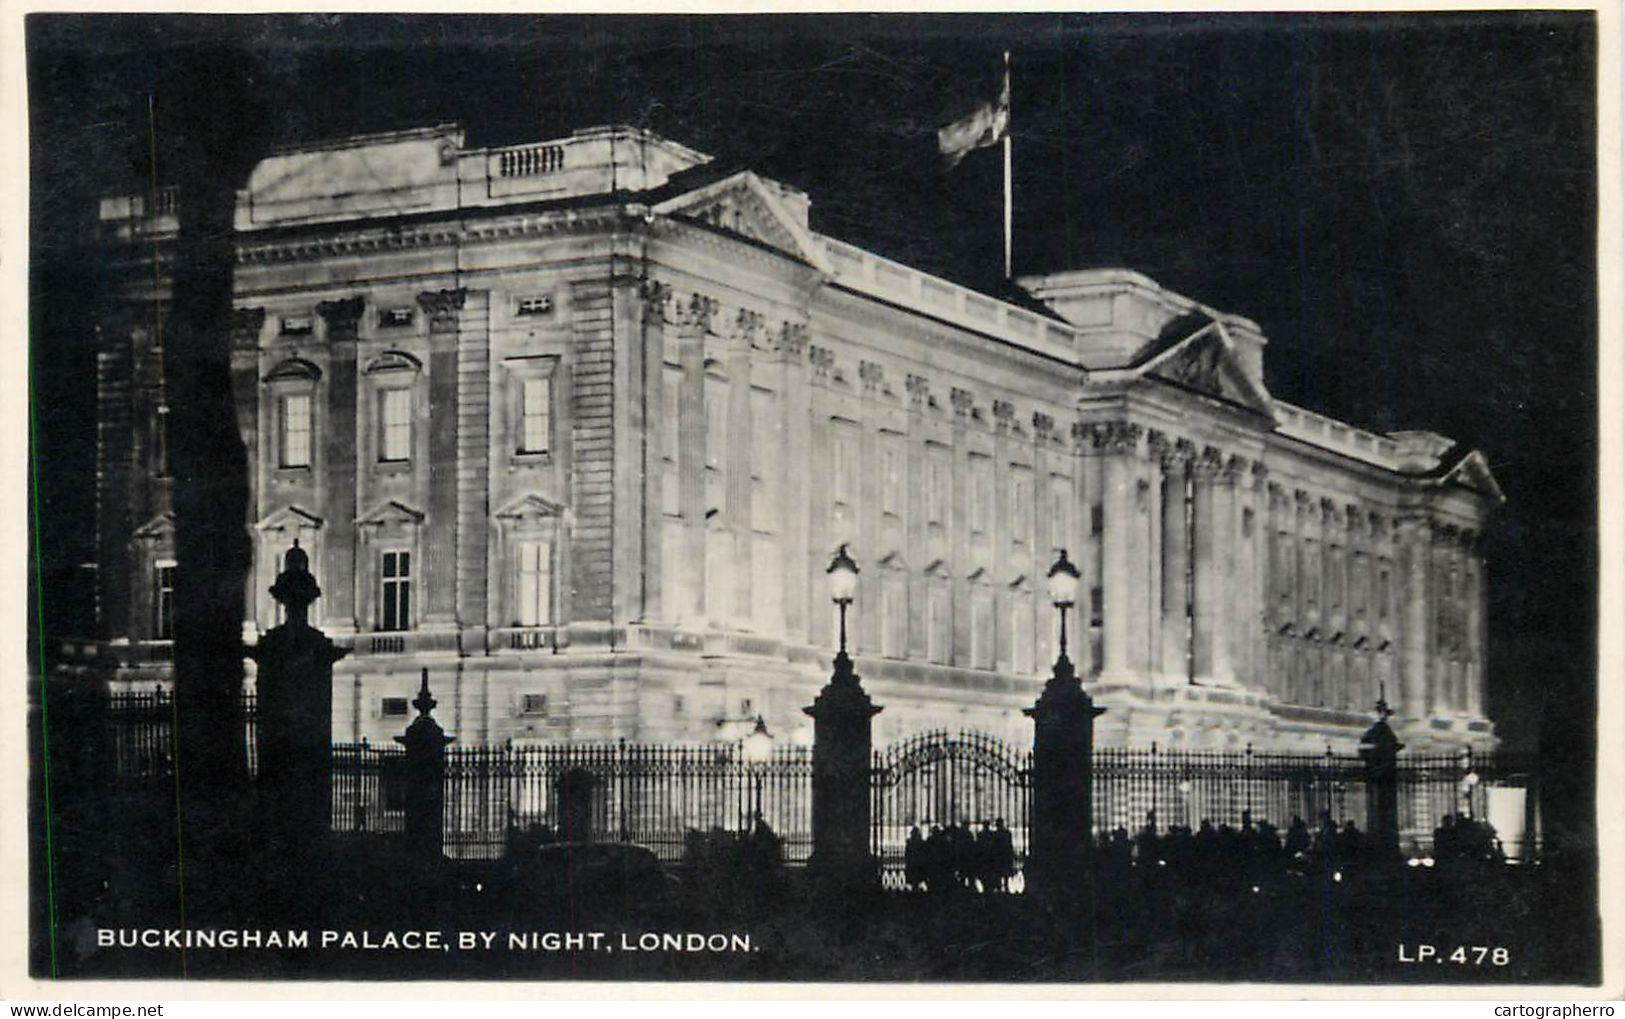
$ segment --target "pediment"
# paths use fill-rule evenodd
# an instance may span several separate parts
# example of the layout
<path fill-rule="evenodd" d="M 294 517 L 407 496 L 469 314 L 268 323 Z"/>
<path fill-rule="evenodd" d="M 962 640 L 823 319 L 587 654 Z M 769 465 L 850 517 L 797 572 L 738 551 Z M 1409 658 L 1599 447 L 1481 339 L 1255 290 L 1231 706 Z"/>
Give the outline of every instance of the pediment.
<path fill-rule="evenodd" d="M 1217 321 L 1209 324 L 1156 357 L 1145 366 L 1144 373 L 1206 396 L 1233 404 L 1272 417 L 1271 401 L 1267 392 L 1247 375 L 1239 361 L 1224 326 Z"/>
<path fill-rule="evenodd" d="M 562 506 L 535 494 L 527 494 L 512 501 L 497 511 L 494 515 L 497 519 L 514 526 L 538 525 L 561 518 L 563 511 Z"/>
<path fill-rule="evenodd" d="M 1460 485 L 1474 491 L 1496 503 L 1505 503 L 1505 497 L 1494 477 L 1485 458 L 1481 452 L 1475 450 L 1470 452 L 1444 474 L 1442 483 Z"/>
<path fill-rule="evenodd" d="M 386 526 L 393 525 L 417 525 L 425 518 L 423 513 L 395 500 L 387 500 L 376 505 L 366 513 L 358 517 L 357 523 L 364 525 Z"/>
<path fill-rule="evenodd" d="M 753 172 L 743 171 L 706 186 L 674 197 L 658 204 L 653 209 L 654 213 L 686 216 L 786 252 L 826 272 L 832 271 L 822 246 L 787 205 Z"/>
<path fill-rule="evenodd" d="M 151 541 L 161 541 L 172 538 L 174 531 L 174 512 L 167 511 L 150 519 L 133 532 L 133 537 L 138 540 Z"/>
<path fill-rule="evenodd" d="M 268 515 L 255 524 L 255 529 L 262 532 L 275 531 L 284 531 L 319 530 L 323 525 L 323 519 L 292 505 L 282 508 Z"/>

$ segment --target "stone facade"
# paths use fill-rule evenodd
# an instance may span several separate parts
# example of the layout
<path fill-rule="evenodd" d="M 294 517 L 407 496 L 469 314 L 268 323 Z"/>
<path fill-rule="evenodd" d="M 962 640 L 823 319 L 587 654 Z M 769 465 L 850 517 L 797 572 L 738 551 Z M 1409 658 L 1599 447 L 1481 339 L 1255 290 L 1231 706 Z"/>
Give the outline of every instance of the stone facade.
<path fill-rule="evenodd" d="M 1042 577 L 1061 547 L 1083 571 L 1072 653 L 1100 705 L 1100 742 L 1314 749 L 1354 745 L 1382 688 L 1412 747 L 1493 743 L 1482 709 L 1485 576 L 1476 538 L 1500 496 L 1481 455 L 1431 433 L 1372 434 L 1272 399 L 1263 384 L 1264 337 L 1254 322 L 1202 306 L 1130 271 L 1088 270 L 1019 280 L 1050 316 L 997 301 L 811 231 L 805 195 L 752 173 L 713 171 L 706 156 L 638 130 L 606 127 L 509 150 L 466 149 L 460 130 L 444 126 L 280 153 L 262 162 L 239 197 L 232 371 L 252 476 L 256 567 L 249 583 L 248 641 L 278 622 L 268 590 L 282 552 L 298 538 L 325 593 L 311 621 L 355 651 L 335 669 L 335 738 L 381 740 L 401 730 L 420 669 L 427 665 L 446 729 L 464 741 L 737 738 L 758 712 L 785 739 L 810 737 L 802 711 L 827 676 L 836 623 L 822 574 L 833 548 L 845 542 L 863 569 L 851 639 L 882 742 L 928 727 L 976 727 L 1020 741 L 1056 645 Z M 161 321 L 167 286 L 151 265 L 173 236 L 176 209 L 161 199 L 105 199 L 101 227 L 128 264 L 127 285 L 98 333 L 100 621 L 124 684 L 164 678 L 164 568 L 174 559 L 163 444 Z"/>

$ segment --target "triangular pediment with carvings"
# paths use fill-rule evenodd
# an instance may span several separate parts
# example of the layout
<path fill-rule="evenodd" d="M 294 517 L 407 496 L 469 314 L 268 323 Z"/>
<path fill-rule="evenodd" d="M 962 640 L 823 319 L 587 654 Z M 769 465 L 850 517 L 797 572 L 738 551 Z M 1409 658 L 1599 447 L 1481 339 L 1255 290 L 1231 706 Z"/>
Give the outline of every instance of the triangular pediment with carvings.
<path fill-rule="evenodd" d="M 1263 387 L 1249 376 L 1241 364 L 1222 323 L 1212 322 L 1160 354 L 1145 365 L 1142 374 L 1169 382 L 1196 393 L 1242 407 L 1266 416 L 1273 416 L 1271 399 Z"/>
<path fill-rule="evenodd" d="M 272 532 L 284 532 L 317 531 L 323 526 L 323 519 L 296 506 L 289 506 L 278 509 L 255 523 L 255 529 L 261 533 Z"/>
<path fill-rule="evenodd" d="M 510 527 L 520 530 L 545 526 L 556 522 L 563 514 L 563 506 L 536 494 L 526 494 L 512 501 L 497 511 L 494 515 L 497 520 Z"/>
<path fill-rule="evenodd" d="M 370 510 L 358 517 L 357 523 L 364 526 L 393 527 L 405 527 L 419 525 L 424 519 L 423 513 L 395 500 L 386 500 L 373 506 Z"/>
<path fill-rule="evenodd" d="M 143 524 L 133 532 L 133 538 L 140 541 L 165 543 L 173 540 L 175 525 L 174 512 L 166 511 L 155 516 Z"/>
<path fill-rule="evenodd" d="M 1487 460 L 1480 451 L 1474 450 L 1469 452 L 1444 474 L 1442 480 L 1443 484 L 1455 484 L 1469 489 L 1497 504 L 1505 503 L 1505 496 L 1490 470 Z"/>
<path fill-rule="evenodd" d="M 688 217 L 786 252 L 826 272 L 832 271 L 822 244 L 816 239 L 786 201 L 758 176 L 750 171 L 742 171 L 700 188 L 676 196 L 654 206 L 654 213 Z"/>

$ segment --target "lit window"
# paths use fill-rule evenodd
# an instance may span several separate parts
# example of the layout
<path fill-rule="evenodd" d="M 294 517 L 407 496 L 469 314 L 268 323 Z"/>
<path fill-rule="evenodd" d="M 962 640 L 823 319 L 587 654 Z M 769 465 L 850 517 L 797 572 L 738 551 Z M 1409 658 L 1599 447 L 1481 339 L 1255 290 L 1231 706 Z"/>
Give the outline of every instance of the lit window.
<path fill-rule="evenodd" d="M 544 453 L 550 450 L 551 416 L 551 380 L 544 376 L 523 379 L 520 400 L 520 434 L 519 453 Z"/>
<path fill-rule="evenodd" d="M 554 308 L 554 299 L 550 294 L 524 298 L 519 300 L 516 307 L 517 314 L 524 316 L 545 315 L 551 314 Z"/>
<path fill-rule="evenodd" d="M 531 626 L 547 625 L 553 623 L 552 574 L 552 544 L 542 540 L 522 540 L 515 543 L 515 611 L 516 625 Z"/>
<path fill-rule="evenodd" d="M 397 631 L 409 629 L 411 617 L 411 553 L 407 551 L 385 551 L 381 557 L 381 600 L 378 629 L 385 631 Z"/>
<path fill-rule="evenodd" d="M 948 465 L 939 454 L 933 452 L 929 464 L 927 519 L 929 523 L 940 524 L 946 523 L 948 505 L 950 497 L 950 482 Z"/>
<path fill-rule="evenodd" d="M 171 560 L 159 560 L 155 566 L 153 611 L 154 609 L 154 635 L 156 639 L 164 640 L 173 639 L 175 562 Z"/>
<path fill-rule="evenodd" d="M 545 694 L 525 694 L 522 698 L 521 713 L 527 715 L 547 715 L 548 699 Z"/>
<path fill-rule="evenodd" d="M 412 429 L 411 390 L 402 388 L 389 388 L 381 391 L 381 425 L 380 460 L 394 462 L 410 460 Z"/>
<path fill-rule="evenodd" d="M 307 467 L 311 464 L 312 432 L 312 399 L 309 393 L 286 394 L 282 399 L 280 465 L 286 468 Z"/>
<path fill-rule="evenodd" d="M 972 595 L 971 667 L 983 669 L 992 668 L 994 663 L 993 607 L 991 593 L 984 591 L 977 591 Z"/>

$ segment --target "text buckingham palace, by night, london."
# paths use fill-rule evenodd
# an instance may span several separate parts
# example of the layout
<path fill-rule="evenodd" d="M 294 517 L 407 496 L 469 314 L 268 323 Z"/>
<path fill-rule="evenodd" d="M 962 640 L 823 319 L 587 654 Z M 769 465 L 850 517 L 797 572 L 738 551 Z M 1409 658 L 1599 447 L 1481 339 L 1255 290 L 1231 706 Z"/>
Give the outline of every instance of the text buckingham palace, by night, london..
<path fill-rule="evenodd" d="M 1484 709 L 1485 573 L 1477 539 L 1502 497 L 1480 453 L 1429 431 L 1375 434 L 1272 399 L 1263 382 L 1267 337 L 1241 314 L 1213 309 L 1123 268 L 1020 277 L 1029 301 L 998 301 L 812 231 L 807 194 L 635 128 L 599 127 L 516 148 L 468 148 L 459 127 L 441 126 L 284 150 L 260 162 L 238 197 L 231 371 L 252 489 L 248 642 L 279 621 L 268 588 L 296 539 L 323 590 L 311 621 L 352 651 L 334 674 L 334 738 L 384 740 L 400 730 L 425 667 L 447 725 L 463 742 L 734 739 L 759 714 L 779 733 L 811 738 L 802 710 L 825 680 L 836 620 L 822 573 L 841 544 L 862 567 L 850 637 L 883 741 L 937 725 L 982 729 L 1019 742 L 1056 648 L 1055 615 L 1044 596 L 1044 572 L 1062 548 L 1082 572 L 1073 649 L 1102 716 L 1100 744 L 1313 750 L 1358 739 L 1382 690 L 1405 744 L 1419 749 L 1493 745 Z M 166 681 L 175 604 L 160 323 L 169 284 L 152 270 L 178 223 L 169 193 L 102 201 L 103 240 L 122 250 L 121 304 L 101 321 L 98 350 L 98 624 L 120 688 Z"/>

